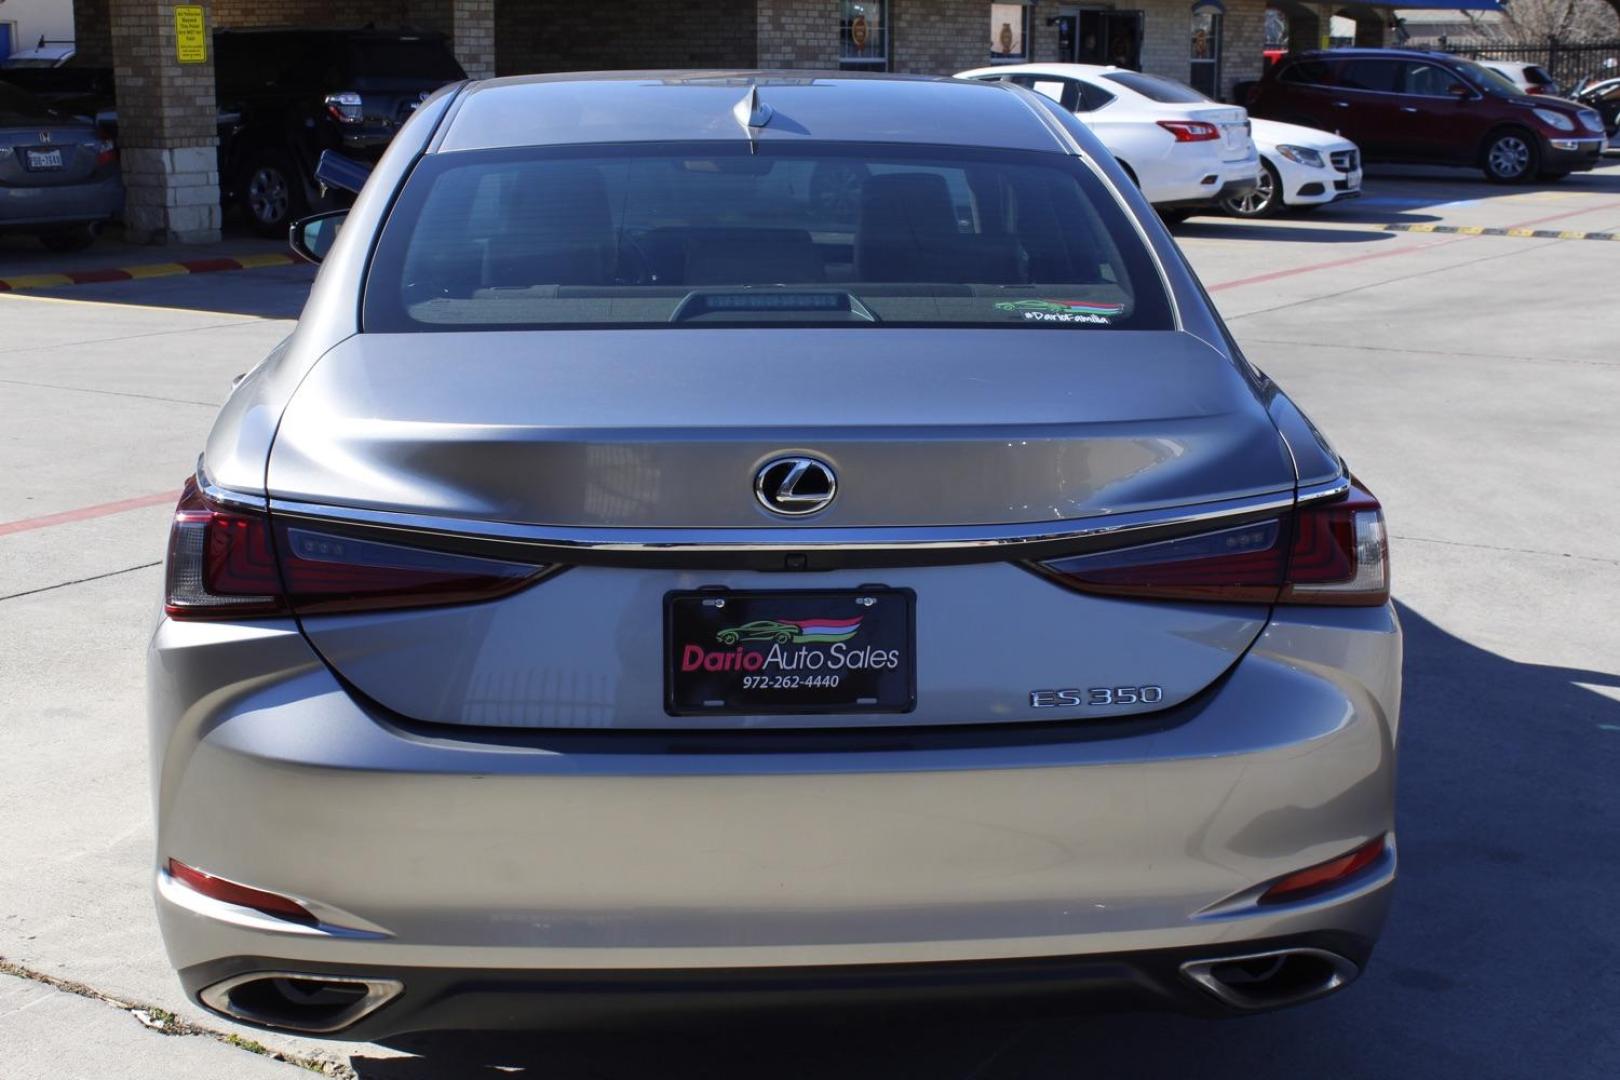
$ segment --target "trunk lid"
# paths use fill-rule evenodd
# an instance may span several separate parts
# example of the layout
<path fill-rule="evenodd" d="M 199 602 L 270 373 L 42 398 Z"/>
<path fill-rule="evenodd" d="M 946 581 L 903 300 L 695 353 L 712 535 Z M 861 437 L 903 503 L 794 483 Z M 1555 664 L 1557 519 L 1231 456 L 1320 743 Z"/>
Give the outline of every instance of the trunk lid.
<path fill-rule="evenodd" d="M 728 330 L 362 335 L 342 343 L 311 371 L 284 415 L 267 471 L 273 499 L 437 516 L 440 530 L 474 532 L 493 522 L 609 530 L 665 528 L 722 540 L 730 530 L 890 528 L 1074 521 L 1261 493 L 1292 493 L 1294 470 L 1267 415 L 1231 362 L 1190 336 L 1175 333 L 831 330 L 801 332 Z M 1097 719 L 1157 711 L 1184 702 L 1220 677 L 1255 639 L 1269 614 L 1265 604 L 1167 603 L 1076 594 L 1008 560 L 939 566 L 898 550 L 879 567 L 790 574 L 707 564 L 579 565 L 496 601 L 408 610 L 302 616 L 302 628 L 329 664 L 363 694 L 409 720 L 480 727 L 704 730 L 980 724 Z M 669 605 L 694 590 L 905 594 L 913 598 L 914 706 L 907 710 L 692 714 L 671 705 L 671 683 L 687 645 L 675 640 Z M 753 473 L 774 454 L 820 455 L 840 472 L 834 505 L 810 521 L 774 518 L 754 499 Z M 1035 690 L 1131 687 L 1130 700 L 1066 709 L 1036 708 Z"/>
<path fill-rule="evenodd" d="M 1245 109 L 1238 107 L 1216 107 L 1189 105 L 1184 107 L 1188 119 L 1214 124 L 1221 131 L 1221 158 L 1226 161 L 1240 160 L 1252 156 L 1254 150 L 1248 114 Z"/>
<path fill-rule="evenodd" d="M 100 140 L 92 126 L 81 123 L 65 123 L 59 120 L 42 120 L 36 123 L 10 123 L 0 127 L 0 184 L 21 187 L 44 187 L 83 183 L 94 173 L 100 149 Z"/>
<path fill-rule="evenodd" d="M 273 496 L 303 502 L 464 519 L 574 528 L 738 529 L 790 524 L 835 528 L 1061 522 L 1291 489 L 1293 469 L 1259 401 L 1231 363 L 1189 334 L 1142 332 L 815 329 L 801 332 L 687 329 L 359 335 L 341 343 L 314 368 L 283 416 L 267 474 Z M 775 455 L 819 455 L 835 469 L 841 487 L 831 507 L 811 519 L 785 523 L 758 505 L 755 472 Z"/>

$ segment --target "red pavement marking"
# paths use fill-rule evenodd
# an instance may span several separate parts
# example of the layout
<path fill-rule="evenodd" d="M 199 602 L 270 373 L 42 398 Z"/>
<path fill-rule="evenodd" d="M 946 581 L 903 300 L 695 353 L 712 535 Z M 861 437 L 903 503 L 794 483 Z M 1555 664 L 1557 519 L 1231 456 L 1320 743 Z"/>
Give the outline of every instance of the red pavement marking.
<path fill-rule="evenodd" d="M 1307 265 L 1220 283 L 1207 287 L 1210 292 L 1268 282 L 1305 273 L 1351 265 L 1373 260 L 1406 255 L 1472 239 L 1474 237 L 1454 237 L 1427 244 L 1399 248 L 1392 250 Z M 1507 229 L 1518 229 L 1578 215 L 1620 208 L 1620 201 L 1553 214 L 1508 225 Z"/>
<path fill-rule="evenodd" d="M 95 518 L 177 501 L 177 492 L 166 492 L 159 494 L 151 494 L 32 518 L 0 523 L 0 536 L 23 532 Z"/>

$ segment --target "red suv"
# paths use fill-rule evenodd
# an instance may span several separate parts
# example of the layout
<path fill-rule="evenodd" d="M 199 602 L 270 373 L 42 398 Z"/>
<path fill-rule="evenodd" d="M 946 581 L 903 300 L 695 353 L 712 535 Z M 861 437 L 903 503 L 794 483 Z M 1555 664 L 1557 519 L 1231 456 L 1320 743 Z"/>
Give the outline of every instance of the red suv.
<path fill-rule="evenodd" d="M 1339 49 L 1292 54 L 1268 69 L 1248 95 L 1251 115 L 1333 131 L 1359 144 L 1366 160 L 1477 166 L 1492 182 L 1511 183 L 1555 179 L 1596 166 L 1604 146 L 1603 122 L 1596 112 L 1573 102 L 1523 94 L 1510 80 L 1476 63 L 1443 53 L 1384 49 Z"/>

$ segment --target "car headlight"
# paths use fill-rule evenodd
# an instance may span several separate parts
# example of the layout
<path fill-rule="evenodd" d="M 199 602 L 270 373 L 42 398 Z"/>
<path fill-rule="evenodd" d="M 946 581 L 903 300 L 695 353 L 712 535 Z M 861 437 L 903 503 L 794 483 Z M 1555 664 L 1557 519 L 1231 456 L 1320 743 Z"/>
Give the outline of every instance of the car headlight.
<path fill-rule="evenodd" d="M 1557 130 L 1568 132 L 1573 131 L 1575 126 L 1571 118 L 1561 112 L 1540 108 L 1533 108 L 1533 113 L 1542 121 Z"/>
<path fill-rule="evenodd" d="M 1578 115 L 1582 124 L 1588 131 L 1600 133 L 1604 131 L 1602 117 L 1594 110 L 1586 109 L 1580 111 Z"/>
<path fill-rule="evenodd" d="M 1276 149 L 1279 154 L 1292 161 L 1309 167 L 1320 168 L 1326 167 L 1321 154 L 1316 150 L 1308 148 L 1290 145 L 1279 145 Z"/>

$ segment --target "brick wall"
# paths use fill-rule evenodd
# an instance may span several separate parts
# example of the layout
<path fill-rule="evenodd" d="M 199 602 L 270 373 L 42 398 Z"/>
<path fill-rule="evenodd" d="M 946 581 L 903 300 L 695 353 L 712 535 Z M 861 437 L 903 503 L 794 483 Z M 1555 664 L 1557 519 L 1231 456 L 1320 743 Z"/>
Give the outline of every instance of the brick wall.
<path fill-rule="evenodd" d="M 990 13 L 988 0 L 891 0 L 892 45 L 891 49 L 892 71 L 925 74 L 951 74 L 957 71 L 985 65 L 989 61 Z"/>
<path fill-rule="evenodd" d="M 575 0 L 498 0 L 494 14 L 495 69 L 502 75 L 552 71 L 670 68 L 756 67 L 755 0 L 629 0 L 609 6 L 586 5 Z"/>
<path fill-rule="evenodd" d="M 757 62 L 761 68 L 836 69 L 838 65 L 839 42 L 838 29 L 840 6 L 838 0 L 757 0 Z"/>

